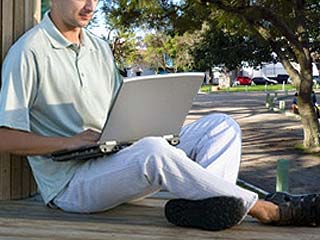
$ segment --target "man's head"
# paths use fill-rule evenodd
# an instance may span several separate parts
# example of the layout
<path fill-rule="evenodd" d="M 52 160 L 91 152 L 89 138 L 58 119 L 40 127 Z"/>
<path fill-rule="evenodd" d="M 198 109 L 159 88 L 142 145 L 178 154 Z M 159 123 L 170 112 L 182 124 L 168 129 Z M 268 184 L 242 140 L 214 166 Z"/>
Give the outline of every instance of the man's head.
<path fill-rule="evenodd" d="M 87 25 L 91 19 L 93 15 L 95 9 L 98 3 L 98 0 L 52 0 L 52 5 L 50 14 L 52 19 L 59 29 L 63 31 L 72 30 L 77 28 L 81 28 Z"/>

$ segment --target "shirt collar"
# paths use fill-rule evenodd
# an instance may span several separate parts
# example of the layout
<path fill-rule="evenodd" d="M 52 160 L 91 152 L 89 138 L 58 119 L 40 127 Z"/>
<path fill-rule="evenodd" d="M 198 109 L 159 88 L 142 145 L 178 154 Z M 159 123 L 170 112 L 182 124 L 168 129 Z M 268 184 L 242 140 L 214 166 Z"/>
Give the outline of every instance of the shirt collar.
<path fill-rule="evenodd" d="M 53 47 L 57 49 L 66 48 L 71 46 L 75 43 L 73 43 L 64 37 L 54 24 L 49 16 L 49 12 L 46 12 L 40 24 L 42 28 L 46 31 L 47 35 L 52 46 Z M 94 47 L 90 39 L 87 35 L 87 33 L 85 29 L 81 29 L 81 47 L 87 47 L 92 50 L 94 50 Z"/>

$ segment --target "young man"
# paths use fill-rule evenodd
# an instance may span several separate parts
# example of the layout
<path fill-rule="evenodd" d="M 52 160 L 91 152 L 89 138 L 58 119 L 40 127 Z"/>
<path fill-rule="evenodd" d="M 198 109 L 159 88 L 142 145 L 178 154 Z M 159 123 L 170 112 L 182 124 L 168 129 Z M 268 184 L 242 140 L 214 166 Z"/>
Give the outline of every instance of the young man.
<path fill-rule="evenodd" d="M 167 219 L 175 225 L 213 230 L 225 229 L 239 223 L 248 213 L 263 223 L 318 225 L 320 204 L 318 195 L 295 197 L 281 193 L 277 193 L 268 197 L 267 201 L 258 200 L 257 194 L 241 188 L 236 185 L 241 153 L 241 133 L 238 125 L 234 120 L 223 114 L 209 115 L 183 128 L 180 135 L 181 142 L 177 148 L 171 146 L 163 139 L 150 137 L 142 139 L 131 146 L 115 154 L 86 161 L 53 162 L 48 155 L 53 152 L 65 149 L 71 149 L 96 143 L 106 117 L 107 110 L 121 82 L 121 78 L 116 70 L 108 44 L 87 32 L 83 27 L 87 25 L 92 16 L 98 0 L 52 0 L 52 8 L 39 25 L 28 32 L 10 49 L 3 65 L 2 74 L 2 87 L 0 97 L 0 138 L 7 141 L 0 141 L 0 151 L 23 155 L 27 155 L 41 194 L 46 204 L 73 212 L 91 212 L 104 211 L 120 204 L 149 194 L 164 189 L 174 193 L 179 199 L 170 200 L 166 205 L 165 212 Z M 314 217 L 309 215 L 310 210 L 316 210 Z M 299 211 L 305 212 L 301 217 Z"/>

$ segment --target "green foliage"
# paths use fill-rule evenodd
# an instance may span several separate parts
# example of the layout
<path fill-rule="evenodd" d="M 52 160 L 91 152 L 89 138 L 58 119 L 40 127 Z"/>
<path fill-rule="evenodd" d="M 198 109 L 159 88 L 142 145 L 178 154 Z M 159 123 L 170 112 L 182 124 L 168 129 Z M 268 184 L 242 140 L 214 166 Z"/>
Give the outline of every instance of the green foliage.
<path fill-rule="evenodd" d="M 167 63 L 165 61 L 164 56 L 166 55 L 172 59 L 174 63 L 174 71 L 189 71 L 193 70 L 195 66 L 193 57 L 190 53 L 190 49 L 194 48 L 197 38 L 197 34 L 192 34 L 186 33 L 181 36 L 177 35 L 173 36 L 170 36 L 162 32 L 158 32 L 154 33 L 151 33 L 145 36 L 144 42 L 145 50 L 142 55 L 145 61 L 145 65 L 149 65 L 157 71 L 161 68 L 164 69 L 168 69 Z"/>
<path fill-rule="evenodd" d="M 257 66 L 264 62 L 269 62 L 273 60 L 271 53 L 272 53 L 270 46 L 249 35 L 241 35 L 232 31 L 228 31 L 225 29 L 221 29 L 217 28 L 217 24 L 211 23 L 208 29 L 202 33 L 201 39 L 192 52 L 195 59 L 197 59 L 196 64 L 196 68 L 200 70 L 205 70 L 209 69 L 213 66 L 217 66 L 221 65 L 226 67 L 229 69 L 236 69 L 241 67 L 244 63 L 253 66 Z"/>
<path fill-rule="evenodd" d="M 138 57 L 138 52 L 136 48 L 136 40 L 134 34 L 130 32 L 122 31 L 121 30 L 116 32 L 113 38 L 112 45 L 112 49 L 115 60 L 119 68 L 122 69 L 133 64 Z"/>
<path fill-rule="evenodd" d="M 42 17 L 49 8 L 50 8 L 50 3 L 51 5 L 50 0 L 42 0 L 41 3 L 41 15 Z"/>
<path fill-rule="evenodd" d="M 190 71 L 196 68 L 196 62 L 194 57 L 192 54 L 193 49 L 195 48 L 200 40 L 200 33 L 196 32 L 192 34 L 187 32 L 182 35 L 176 35 L 173 39 L 173 46 L 172 50 L 173 52 L 171 55 L 174 60 L 176 67 L 178 71 Z"/>
<path fill-rule="evenodd" d="M 177 69 L 181 71 L 186 71 L 194 69 L 203 70 L 207 69 L 214 65 L 224 65 L 231 69 L 242 65 L 244 60 L 251 65 L 271 60 L 270 47 L 261 43 L 250 36 L 244 30 L 245 28 L 240 20 L 230 14 L 221 14 L 221 12 L 206 6 L 195 0 L 183 1 L 178 2 L 153 0 L 147 1 L 118 1 L 113 1 L 113 4 L 106 10 L 111 22 L 115 22 L 118 27 L 132 30 L 142 26 L 148 29 L 154 29 L 155 32 L 161 32 L 162 35 L 167 34 L 168 41 L 162 41 L 163 44 L 162 49 L 153 49 L 149 44 L 145 55 L 146 61 L 152 63 L 152 66 L 164 67 L 161 58 L 161 54 L 167 53 L 174 61 Z M 170 48 L 167 46 L 171 40 Z"/>
<path fill-rule="evenodd" d="M 168 17 L 175 13 L 170 7 L 171 5 L 165 1 L 161 1 L 149 0 L 151 1 L 143 0 L 133 0 L 129 1 L 121 0 L 116 0 L 111 3 L 107 0 L 104 1 L 108 7 L 105 12 L 109 15 L 112 20 L 117 23 L 117 27 L 132 28 L 140 27 L 144 25 L 148 28 L 155 28 L 159 30 L 164 28 L 161 27 L 168 25 Z M 165 14 L 169 16 L 164 16 L 164 10 L 169 11 Z"/>
<path fill-rule="evenodd" d="M 160 68 L 165 69 L 166 65 L 163 58 L 164 54 L 168 52 L 168 48 L 170 48 L 170 44 L 169 44 L 171 40 L 170 37 L 160 32 L 154 34 L 152 33 L 151 33 L 145 36 L 144 43 L 146 49 L 143 53 L 142 55 L 144 58 L 145 63 L 148 63 L 150 67 L 156 70 L 158 72 Z"/>
<path fill-rule="evenodd" d="M 190 47 L 196 61 L 190 58 L 190 62 L 195 62 L 197 68 L 204 69 L 210 65 L 223 65 L 233 68 L 239 67 L 245 61 L 252 65 L 271 60 L 270 51 L 276 52 L 279 60 L 288 62 L 292 61 L 299 62 L 298 52 L 302 53 L 304 48 L 312 52 L 318 52 L 319 47 L 319 30 L 318 23 L 320 19 L 319 1 L 312 0 L 291 2 L 284 0 L 256 0 L 252 1 L 234 0 L 186 0 L 182 1 L 160 0 L 132 0 L 128 1 L 122 0 L 113 1 L 112 7 L 107 10 L 111 19 L 116 19 L 117 25 L 127 29 L 133 29 L 143 26 L 148 29 L 154 29 L 173 37 L 181 36 L 185 33 L 191 34 L 197 31 L 202 31 L 201 41 L 193 43 L 197 45 L 195 50 Z M 290 64 L 286 64 L 288 71 L 297 74 Z M 310 38 L 312 43 L 308 43 Z"/>

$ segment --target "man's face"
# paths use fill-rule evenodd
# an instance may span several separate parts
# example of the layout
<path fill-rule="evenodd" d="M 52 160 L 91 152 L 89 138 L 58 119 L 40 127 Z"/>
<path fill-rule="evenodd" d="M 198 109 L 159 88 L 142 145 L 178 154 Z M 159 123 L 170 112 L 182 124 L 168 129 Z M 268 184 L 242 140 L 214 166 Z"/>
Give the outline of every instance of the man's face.
<path fill-rule="evenodd" d="M 54 13 L 55 15 L 59 17 L 61 21 L 65 26 L 66 27 L 70 29 L 74 28 L 83 27 L 87 25 L 91 19 L 93 15 L 95 9 L 98 3 L 98 0 L 52 0 L 52 14 Z"/>

